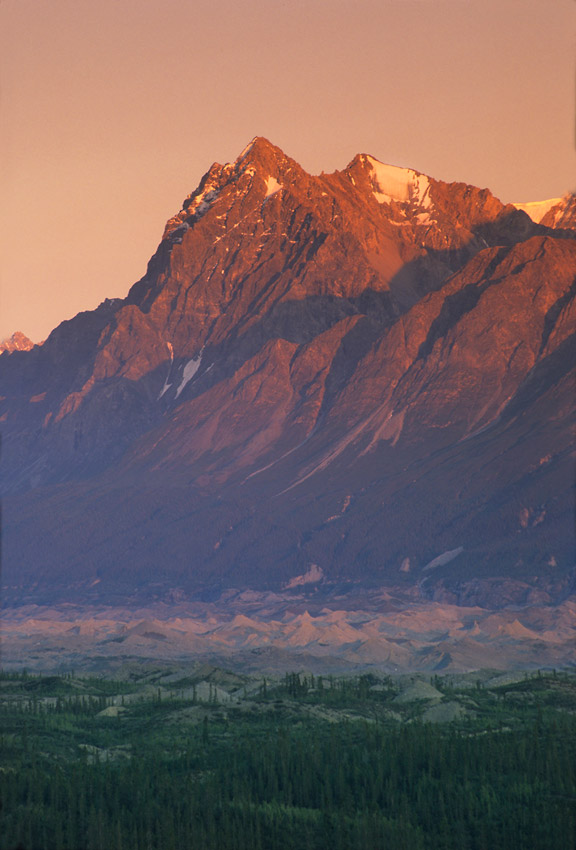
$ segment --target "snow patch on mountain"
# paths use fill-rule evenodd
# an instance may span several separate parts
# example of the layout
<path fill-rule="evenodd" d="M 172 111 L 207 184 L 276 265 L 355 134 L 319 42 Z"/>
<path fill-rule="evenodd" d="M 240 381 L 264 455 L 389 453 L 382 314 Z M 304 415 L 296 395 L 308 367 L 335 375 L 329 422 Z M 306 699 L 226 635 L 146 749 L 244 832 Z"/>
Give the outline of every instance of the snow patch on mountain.
<path fill-rule="evenodd" d="M 255 136 L 242 151 L 239 155 L 234 162 L 234 164 L 238 164 L 242 162 L 251 150 L 258 138 L 259 137 Z"/>
<path fill-rule="evenodd" d="M 182 243 L 184 234 L 189 228 L 190 226 L 188 222 L 183 222 L 174 230 L 172 231 L 171 235 L 173 243 L 178 244 Z"/>
<path fill-rule="evenodd" d="M 166 225 L 163 238 L 171 238 L 173 243 L 181 243 L 185 233 L 191 226 L 192 220 L 196 221 L 204 215 L 218 197 L 220 193 L 220 189 L 215 183 L 213 179 L 207 181 L 203 189 L 196 195 L 193 193 L 186 198 L 180 212 L 169 220 Z"/>
<path fill-rule="evenodd" d="M 170 364 L 168 374 L 165 380 L 163 387 L 158 396 L 158 400 L 163 396 L 172 385 L 172 384 L 169 380 L 171 373 L 174 358 L 173 347 L 171 343 L 167 341 L 166 345 L 170 355 Z"/>
<path fill-rule="evenodd" d="M 541 201 L 522 203 L 514 203 L 513 206 L 517 209 L 524 211 L 535 223 L 539 223 L 548 212 L 553 207 L 561 203 L 562 198 L 554 198 Z"/>
<path fill-rule="evenodd" d="M 446 551 L 429 562 L 424 566 L 423 571 L 427 571 L 447 564 L 453 560 L 464 551 L 464 546 L 460 546 L 455 549 Z"/>
<path fill-rule="evenodd" d="M 276 178 L 269 176 L 266 181 L 266 193 L 265 198 L 268 198 L 275 194 L 284 187 L 278 182 Z"/>
<path fill-rule="evenodd" d="M 175 398 L 178 398 L 185 387 L 195 376 L 201 364 L 203 350 L 201 350 L 197 357 L 189 360 L 184 366 L 182 376 L 181 382 L 176 392 Z"/>
<path fill-rule="evenodd" d="M 167 381 L 169 380 L 166 380 L 158 396 L 158 400 L 163 397 L 165 393 L 169 390 L 172 385 L 173 384 Z"/>
<path fill-rule="evenodd" d="M 324 576 L 323 570 L 316 564 L 312 564 L 309 569 L 305 574 L 294 577 L 289 582 L 285 584 L 285 589 L 291 589 L 295 587 L 302 586 L 307 584 L 316 583 L 322 580 Z"/>
<path fill-rule="evenodd" d="M 215 188 L 210 188 L 206 187 L 192 202 L 189 206 L 187 212 L 195 215 L 196 218 L 202 216 L 209 208 L 211 204 L 217 197 L 219 193 L 219 190 Z"/>
<path fill-rule="evenodd" d="M 385 164 L 370 156 L 366 156 L 365 160 L 371 167 L 371 179 L 374 196 L 379 203 L 389 203 L 393 201 L 404 203 L 410 203 L 428 210 L 431 206 L 430 185 L 428 177 L 413 170 Z"/>

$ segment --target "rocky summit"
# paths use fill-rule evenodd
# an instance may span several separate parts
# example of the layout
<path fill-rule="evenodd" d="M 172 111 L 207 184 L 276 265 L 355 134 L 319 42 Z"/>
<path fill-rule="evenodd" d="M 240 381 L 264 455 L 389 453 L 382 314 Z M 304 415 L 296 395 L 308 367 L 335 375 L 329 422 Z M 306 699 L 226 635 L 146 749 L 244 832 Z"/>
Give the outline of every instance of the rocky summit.
<path fill-rule="evenodd" d="M 341 602 L 388 590 L 409 601 L 483 607 L 557 604 L 574 593 L 574 330 L 576 275 L 574 197 L 559 200 L 531 219 L 529 206 L 504 205 L 486 189 L 442 181 L 359 154 L 343 171 L 313 177 L 266 139 L 256 138 L 232 164 L 214 164 L 169 223 L 145 274 L 124 299 L 110 300 L 59 325 L 42 345 L 0 355 L 4 527 L 3 590 L 5 604 L 128 604 L 225 599 L 227 594 L 253 592 Z"/>
<path fill-rule="evenodd" d="M 9 337 L 0 341 L 0 353 L 18 351 L 26 351 L 31 349 L 35 345 L 32 341 L 20 331 L 17 331 Z"/>

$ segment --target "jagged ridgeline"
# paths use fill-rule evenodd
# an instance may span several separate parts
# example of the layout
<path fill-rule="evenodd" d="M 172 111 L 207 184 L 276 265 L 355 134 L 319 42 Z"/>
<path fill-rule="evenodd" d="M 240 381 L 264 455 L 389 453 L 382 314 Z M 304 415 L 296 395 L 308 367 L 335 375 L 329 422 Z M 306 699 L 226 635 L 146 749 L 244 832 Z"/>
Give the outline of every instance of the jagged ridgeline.
<path fill-rule="evenodd" d="M 101 602 L 217 596 L 228 588 L 313 589 L 326 596 L 383 586 L 459 604 L 558 602 L 573 591 L 574 565 L 573 439 L 574 305 L 576 262 L 573 196 L 529 210 L 504 205 L 486 189 L 445 182 L 359 154 L 343 171 L 313 177 L 266 140 L 258 137 L 229 165 L 214 164 L 168 225 L 144 276 L 127 294 L 59 325 L 42 345 L 0 356 L 3 447 L 5 601 L 97 600 Z"/>

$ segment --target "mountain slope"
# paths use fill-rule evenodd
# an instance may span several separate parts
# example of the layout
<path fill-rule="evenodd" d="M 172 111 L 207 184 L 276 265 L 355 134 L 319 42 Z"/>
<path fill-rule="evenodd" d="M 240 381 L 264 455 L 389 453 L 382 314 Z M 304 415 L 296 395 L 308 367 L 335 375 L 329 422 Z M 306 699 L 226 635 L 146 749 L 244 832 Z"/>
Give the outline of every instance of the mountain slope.
<path fill-rule="evenodd" d="M 359 154 L 344 171 L 313 178 L 265 139 L 255 139 L 233 164 L 213 166 L 169 223 L 145 276 L 123 300 L 110 301 L 59 326 L 41 347 L 0 357 L 5 469 L 5 579 L 7 599 L 161 597 L 222 592 L 226 587 L 281 589 L 302 575 L 318 576 L 309 587 L 327 595 L 378 586 L 398 586 L 403 592 L 467 604 L 561 599 L 571 592 L 574 566 L 572 451 L 576 243 L 573 230 L 535 224 L 524 212 L 501 204 L 490 192 L 461 184 L 446 184 Z"/>

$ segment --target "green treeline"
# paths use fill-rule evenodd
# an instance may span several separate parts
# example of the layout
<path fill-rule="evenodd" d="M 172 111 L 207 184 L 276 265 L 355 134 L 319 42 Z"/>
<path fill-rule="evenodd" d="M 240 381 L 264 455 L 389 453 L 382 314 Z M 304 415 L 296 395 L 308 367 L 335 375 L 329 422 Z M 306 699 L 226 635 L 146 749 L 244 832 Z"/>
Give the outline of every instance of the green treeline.
<path fill-rule="evenodd" d="M 290 723 L 277 722 L 266 686 L 262 704 L 266 710 L 229 713 L 206 709 L 203 721 L 190 726 L 184 723 L 185 703 L 155 698 L 133 705 L 129 717 L 101 717 L 104 698 L 60 698 L 47 709 L 29 702 L 2 708 L 0 850 L 288 850 L 529 850 L 573 850 L 576 845 L 576 715 L 571 712 L 541 712 L 516 728 L 478 725 L 389 724 L 368 720 L 328 722 L 308 716 Z M 303 680 L 292 676 L 280 687 L 300 698 L 313 699 Z M 354 699 L 360 699 L 367 682 L 350 685 Z"/>

